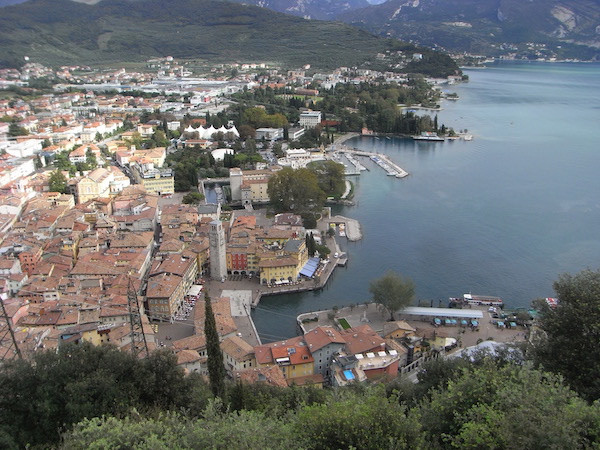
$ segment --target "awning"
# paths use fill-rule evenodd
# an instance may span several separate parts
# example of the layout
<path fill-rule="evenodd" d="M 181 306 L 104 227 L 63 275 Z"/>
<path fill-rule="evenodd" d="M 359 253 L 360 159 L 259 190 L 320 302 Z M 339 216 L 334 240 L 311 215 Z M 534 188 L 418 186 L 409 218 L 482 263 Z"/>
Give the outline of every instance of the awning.
<path fill-rule="evenodd" d="M 319 264 L 320 258 L 316 257 L 311 257 L 307 262 L 300 272 L 300 275 L 310 278 L 313 276 L 317 269 Z"/>

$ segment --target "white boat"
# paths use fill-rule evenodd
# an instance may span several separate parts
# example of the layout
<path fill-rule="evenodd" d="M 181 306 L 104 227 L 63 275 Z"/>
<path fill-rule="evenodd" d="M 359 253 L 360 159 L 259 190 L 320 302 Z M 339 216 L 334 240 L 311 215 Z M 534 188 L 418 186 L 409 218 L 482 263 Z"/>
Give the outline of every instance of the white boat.
<path fill-rule="evenodd" d="M 412 136 L 413 140 L 430 141 L 444 141 L 445 139 L 446 138 L 437 135 L 436 133 L 432 132 L 421 132 L 421 134 L 416 136 Z"/>
<path fill-rule="evenodd" d="M 473 136 L 470 134 L 465 134 L 463 137 L 463 138 L 465 141 L 469 141 L 473 140 Z"/>

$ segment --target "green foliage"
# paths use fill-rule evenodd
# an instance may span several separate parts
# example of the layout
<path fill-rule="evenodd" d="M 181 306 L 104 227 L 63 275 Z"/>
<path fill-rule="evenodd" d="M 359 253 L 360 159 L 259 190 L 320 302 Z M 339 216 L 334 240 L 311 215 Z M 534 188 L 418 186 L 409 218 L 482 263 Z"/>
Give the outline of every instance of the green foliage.
<path fill-rule="evenodd" d="M 144 410 L 186 407 L 189 403 L 186 392 L 189 387 L 182 370 L 175 365 L 174 355 L 167 351 L 155 352 L 149 359 L 139 360 L 113 347 L 97 347 L 85 344 L 61 346 L 58 352 L 36 352 L 31 362 L 13 361 L 3 363 L 0 369 L 0 411 L 0 428 L 20 446 L 58 442 L 60 430 L 89 417 L 126 414 L 133 407 Z"/>
<path fill-rule="evenodd" d="M 13 137 L 16 136 L 24 136 L 29 134 L 28 130 L 23 127 L 20 126 L 16 123 L 11 123 L 9 126 L 8 135 Z"/>
<path fill-rule="evenodd" d="M 313 233 L 307 233 L 305 237 L 306 245 L 309 256 L 312 257 L 315 255 L 316 247 L 316 243 L 314 238 Z"/>
<path fill-rule="evenodd" d="M 382 277 L 371 282 L 369 290 L 373 297 L 373 301 L 386 307 L 391 316 L 390 320 L 394 320 L 394 312 L 399 309 L 409 306 L 414 300 L 415 296 L 415 286 L 410 278 L 403 279 L 401 276 L 390 270 Z"/>
<path fill-rule="evenodd" d="M 92 150 L 88 148 L 86 152 L 86 161 L 87 169 L 94 169 L 98 166 L 96 157 Z"/>
<path fill-rule="evenodd" d="M 327 259 L 328 255 L 332 252 L 331 251 L 326 245 L 318 244 L 315 247 L 316 251 L 318 252 L 321 259 Z"/>
<path fill-rule="evenodd" d="M 598 438 L 600 411 L 597 405 L 590 406 L 564 385 L 559 377 L 531 369 L 510 365 L 500 367 L 490 361 L 480 366 L 464 369 L 458 378 L 450 380 L 446 389 L 433 391 L 429 400 L 412 410 L 422 425 L 427 442 L 436 447 L 477 448 L 587 448 Z"/>
<path fill-rule="evenodd" d="M 415 73 L 422 74 L 433 77 L 444 78 L 453 75 L 458 75 L 460 70 L 454 61 L 447 55 L 439 52 L 427 51 L 421 60 L 413 61 L 409 62 L 403 70 L 408 73 Z"/>
<path fill-rule="evenodd" d="M 317 222 L 318 216 L 316 213 L 312 212 L 302 212 L 301 216 L 303 223 L 304 228 L 309 229 L 315 229 L 317 226 Z"/>
<path fill-rule="evenodd" d="M 13 7 L 0 9 L 0 65 L 15 66 L 23 63 L 23 55 L 29 55 L 33 60 L 49 65 L 112 63 L 126 61 L 144 61 L 157 55 L 172 55 L 177 58 L 197 58 L 213 62 L 238 60 L 271 61 L 294 67 L 310 62 L 319 68 L 333 68 L 343 65 L 354 66 L 384 50 L 387 45 L 386 41 L 344 24 L 333 22 L 309 21 L 259 8 L 209 0 L 170 0 L 169 14 L 165 14 L 163 0 L 148 0 L 141 2 L 128 2 L 106 1 L 91 5 L 64 0 L 38 0 Z"/>
<path fill-rule="evenodd" d="M 267 191 L 269 195 L 270 201 L 276 212 L 287 212 L 300 213 L 312 211 L 318 211 L 322 208 L 325 198 L 323 191 L 319 187 L 317 177 L 311 170 L 305 168 L 296 170 L 286 167 L 278 172 L 269 179 Z"/>
<path fill-rule="evenodd" d="M 222 352 L 220 346 L 220 342 L 212 307 L 210 297 L 205 294 L 205 317 L 204 330 L 206 337 L 207 363 L 211 390 L 214 396 L 222 399 L 225 398 L 225 371 Z"/>
<path fill-rule="evenodd" d="M 60 170 L 56 170 L 51 173 L 49 180 L 49 188 L 50 192 L 58 192 L 62 194 L 66 193 L 67 183 L 67 179 L 64 175 Z"/>
<path fill-rule="evenodd" d="M 309 164 L 308 168 L 312 170 L 317 177 L 319 186 L 327 197 L 333 197 L 337 198 L 341 197 L 345 190 L 345 181 L 344 166 L 331 160 L 320 161 Z"/>
<path fill-rule="evenodd" d="M 192 189 L 196 189 L 198 185 L 199 171 L 202 169 L 209 169 L 216 167 L 216 163 L 212 155 L 199 147 L 193 147 L 178 150 L 177 152 L 171 153 L 166 157 L 166 164 L 170 167 L 174 169 L 174 178 L 175 190 L 178 192 L 186 192 Z M 216 175 L 213 170 L 212 178 Z"/>
<path fill-rule="evenodd" d="M 183 204 L 191 204 L 195 205 L 199 204 L 203 199 L 204 201 L 204 196 L 201 194 L 197 192 L 191 192 L 183 196 L 182 201 Z"/>
<path fill-rule="evenodd" d="M 600 271 L 585 270 L 574 276 L 567 274 L 562 275 L 553 285 L 559 300 L 558 306 L 553 310 L 544 302 L 540 302 L 536 305 L 539 310 L 539 325 L 546 335 L 535 341 L 534 356 L 536 363 L 540 364 L 544 369 L 564 376 L 568 384 L 585 398 L 592 400 L 600 399 L 600 379 L 597 375 L 600 371 L 600 348 L 597 346 L 600 326 Z"/>
<path fill-rule="evenodd" d="M 295 431 L 304 441 L 309 449 L 337 449 L 342 448 L 381 449 L 385 448 L 404 449 L 420 447 L 420 435 L 418 422 L 412 418 L 406 416 L 405 408 L 393 399 L 388 400 L 378 393 L 366 394 L 361 401 L 357 402 L 356 397 L 303 408 L 299 413 Z"/>
<path fill-rule="evenodd" d="M 427 83 L 420 76 L 410 77 L 407 87 L 395 83 L 387 84 L 362 83 L 358 85 L 347 84 L 338 86 L 322 93 L 324 99 L 318 106 L 323 112 L 335 115 L 341 123 L 338 127 L 338 131 L 359 131 L 365 126 L 376 132 L 385 133 L 395 133 L 411 135 L 418 134 L 422 131 L 434 131 L 435 127 L 434 122 L 429 115 L 417 116 L 413 112 L 404 113 L 398 105 L 429 104 L 436 104 L 439 98 L 437 93 L 431 90 Z"/>
<path fill-rule="evenodd" d="M 155 418 L 143 418 L 133 415 L 120 420 L 112 417 L 104 418 L 87 419 L 76 426 L 73 431 L 66 434 L 62 447 L 66 450 L 83 448 L 92 449 L 122 448 L 146 450 L 169 449 L 231 448 L 240 449 L 287 449 L 294 448 L 297 440 L 291 432 L 290 425 L 281 420 L 266 416 L 260 412 L 243 411 L 227 414 L 219 414 L 219 402 L 213 402 L 203 413 L 204 418 L 193 421 L 174 414 L 162 414 Z"/>
<path fill-rule="evenodd" d="M 186 378 L 169 351 L 156 352 L 147 359 L 139 360 L 112 347 L 93 347 L 86 343 L 35 354 L 33 361 L 9 361 L 0 366 L 0 444 L 3 448 L 54 448 L 63 432 L 62 449 L 134 448 L 139 449 L 236 448 L 304 448 L 309 449 L 370 448 L 419 449 L 442 448 L 593 448 L 600 438 L 600 404 L 588 404 L 562 383 L 561 377 L 512 363 L 510 358 L 479 357 L 473 362 L 443 359 L 426 364 L 417 384 L 394 381 L 388 385 L 357 384 L 338 389 L 278 388 L 264 384 L 231 386 L 221 398 L 213 399 L 210 388 L 196 372 Z"/>
<path fill-rule="evenodd" d="M 285 116 L 279 113 L 273 114 L 269 114 L 262 108 L 249 108 L 244 111 L 242 118 L 242 124 L 247 125 L 255 129 L 264 127 L 271 128 L 282 128 L 287 126 L 287 120 Z"/>

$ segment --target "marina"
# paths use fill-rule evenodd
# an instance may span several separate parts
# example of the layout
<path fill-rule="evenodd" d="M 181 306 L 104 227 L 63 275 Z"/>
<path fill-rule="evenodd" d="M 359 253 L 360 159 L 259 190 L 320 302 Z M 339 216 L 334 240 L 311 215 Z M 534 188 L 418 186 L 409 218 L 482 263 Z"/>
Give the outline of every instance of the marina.
<path fill-rule="evenodd" d="M 368 158 L 382 168 L 386 172 L 388 176 L 393 176 L 397 178 L 403 178 L 409 175 L 409 173 L 395 163 L 385 154 L 369 152 L 342 146 L 337 152 L 344 154 L 349 161 L 356 161 L 355 166 L 359 172 L 363 170 L 369 170 L 362 166 L 354 156 L 363 156 Z M 362 169 L 358 169 L 359 165 Z"/>

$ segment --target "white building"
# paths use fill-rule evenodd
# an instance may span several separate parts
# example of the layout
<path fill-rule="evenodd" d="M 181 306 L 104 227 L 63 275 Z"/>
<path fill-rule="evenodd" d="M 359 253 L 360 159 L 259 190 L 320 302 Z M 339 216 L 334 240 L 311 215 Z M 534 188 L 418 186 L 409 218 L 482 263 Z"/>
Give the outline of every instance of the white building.
<path fill-rule="evenodd" d="M 299 122 L 300 126 L 307 128 L 313 128 L 320 124 L 322 119 L 322 115 L 320 111 L 305 111 L 300 114 Z"/>
<path fill-rule="evenodd" d="M 42 140 L 38 139 L 27 139 L 20 142 L 11 141 L 3 142 L 0 149 L 5 150 L 9 155 L 18 158 L 24 158 L 32 156 L 38 153 L 42 150 Z"/>
<path fill-rule="evenodd" d="M 282 166 L 286 166 L 290 167 L 294 169 L 303 168 L 310 162 L 323 160 L 325 159 L 322 153 L 318 152 L 316 153 L 312 153 L 304 149 L 289 149 L 285 151 L 286 155 L 285 157 L 278 159 L 278 164 Z"/>
<path fill-rule="evenodd" d="M 284 132 L 283 128 L 258 128 L 256 131 L 256 137 L 255 135 L 256 140 L 261 140 L 263 139 L 271 141 L 275 141 L 283 138 Z"/>

